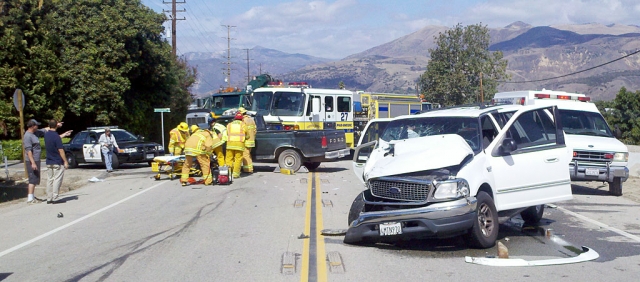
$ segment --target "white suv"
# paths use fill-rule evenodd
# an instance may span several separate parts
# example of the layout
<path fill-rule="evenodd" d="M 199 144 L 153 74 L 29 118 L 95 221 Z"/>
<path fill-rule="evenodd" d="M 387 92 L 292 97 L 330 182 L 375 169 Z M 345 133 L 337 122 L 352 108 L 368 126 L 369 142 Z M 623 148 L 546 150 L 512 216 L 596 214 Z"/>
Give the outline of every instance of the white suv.
<path fill-rule="evenodd" d="M 541 219 L 545 204 L 572 199 L 569 173 L 565 167 L 571 158 L 571 151 L 566 147 L 562 127 L 555 122 L 560 114 L 556 106 L 497 106 L 488 108 L 471 107 L 435 110 L 418 115 L 397 117 L 389 123 L 380 139 L 358 146 L 354 153 L 354 172 L 365 184 L 366 189 L 355 198 L 348 216 L 349 228 L 343 242 L 353 244 L 365 241 L 392 241 L 402 237 L 445 237 L 464 235 L 470 246 L 484 248 L 494 246 L 498 233 L 499 221 L 520 213 L 525 221 L 535 223 Z"/>

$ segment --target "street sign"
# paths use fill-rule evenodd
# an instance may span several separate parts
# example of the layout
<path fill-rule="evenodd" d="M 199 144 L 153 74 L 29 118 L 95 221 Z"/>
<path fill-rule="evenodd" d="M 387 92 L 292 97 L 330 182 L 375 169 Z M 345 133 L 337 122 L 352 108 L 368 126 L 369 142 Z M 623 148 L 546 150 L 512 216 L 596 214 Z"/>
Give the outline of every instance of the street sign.
<path fill-rule="evenodd" d="M 170 108 L 154 108 L 154 112 L 162 112 L 160 113 L 166 112 L 170 112 Z"/>
<path fill-rule="evenodd" d="M 13 98 L 14 105 L 19 112 L 23 110 L 25 102 L 25 98 L 24 94 L 21 89 L 16 89 L 14 93 Z"/>

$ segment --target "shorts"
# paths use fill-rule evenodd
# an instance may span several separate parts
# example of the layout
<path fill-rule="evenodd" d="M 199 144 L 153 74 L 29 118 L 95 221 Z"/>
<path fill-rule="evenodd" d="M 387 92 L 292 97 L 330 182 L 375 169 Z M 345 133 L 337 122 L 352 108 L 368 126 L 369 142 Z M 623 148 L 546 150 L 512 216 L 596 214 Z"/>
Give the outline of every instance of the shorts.
<path fill-rule="evenodd" d="M 38 185 L 40 184 L 40 177 L 41 173 L 40 162 L 36 163 L 37 169 L 38 170 L 34 171 L 31 166 L 31 162 L 27 160 L 26 163 L 27 170 L 28 174 L 28 182 L 29 184 Z"/>

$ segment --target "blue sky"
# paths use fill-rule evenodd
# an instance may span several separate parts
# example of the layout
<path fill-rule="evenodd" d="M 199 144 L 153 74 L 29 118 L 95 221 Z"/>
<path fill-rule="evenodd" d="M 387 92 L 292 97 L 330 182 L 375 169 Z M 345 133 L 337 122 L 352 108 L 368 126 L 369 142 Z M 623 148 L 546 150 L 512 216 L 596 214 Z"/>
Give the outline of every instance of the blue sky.
<path fill-rule="evenodd" d="M 636 0 L 451 0 L 444 1 L 426 0 L 337 0 L 333 1 L 271 0 L 253 1 L 243 0 L 218 1 L 210 0 L 177 0 L 186 3 L 177 5 L 179 11 L 186 8 L 186 12 L 178 13 L 177 19 L 186 19 L 177 22 L 177 53 L 198 52 L 224 53 L 227 47 L 227 28 L 221 25 L 232 25 L 230 32 L 231 48 L 252 48 L 257 45 L 289 53 L 298 53 L 320 57 L 338 59 L 357 53 L 393 40 L 416 31 L 429 25 L 437 25 L 451 27 L 459 23 L 465 25 L 481 23 L 493 28 L 503 27 L 518 20 L 536 26 L 590 23 L 640 25 L 640 1 Z M 143 4 L 158 12 L 171 9 L 171 4 L 162 4 L 172 0 L 142 0 Z"/>

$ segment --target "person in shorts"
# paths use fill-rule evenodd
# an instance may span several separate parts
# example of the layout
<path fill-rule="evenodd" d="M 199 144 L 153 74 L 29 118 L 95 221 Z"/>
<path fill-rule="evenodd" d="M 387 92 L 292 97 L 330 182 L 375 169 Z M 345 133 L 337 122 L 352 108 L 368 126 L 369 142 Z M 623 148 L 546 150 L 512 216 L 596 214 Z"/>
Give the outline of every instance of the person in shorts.
<path fill-rule="evenodd" d="M 28 176 L 28 194 L 27 203 L 39 203 L 43 201 L 34 196 L 35 187 L 40 184 L 40 163 L 41 149 L 39 137 L 44 135 L 43 131 L 38 130 L 39 122 L 34 119 L 30 119 L 26 125 L 27 129 L 23 138 L 23 147 L 25 152 L 24 159 L 26 164 L 26 168 Z"/>

